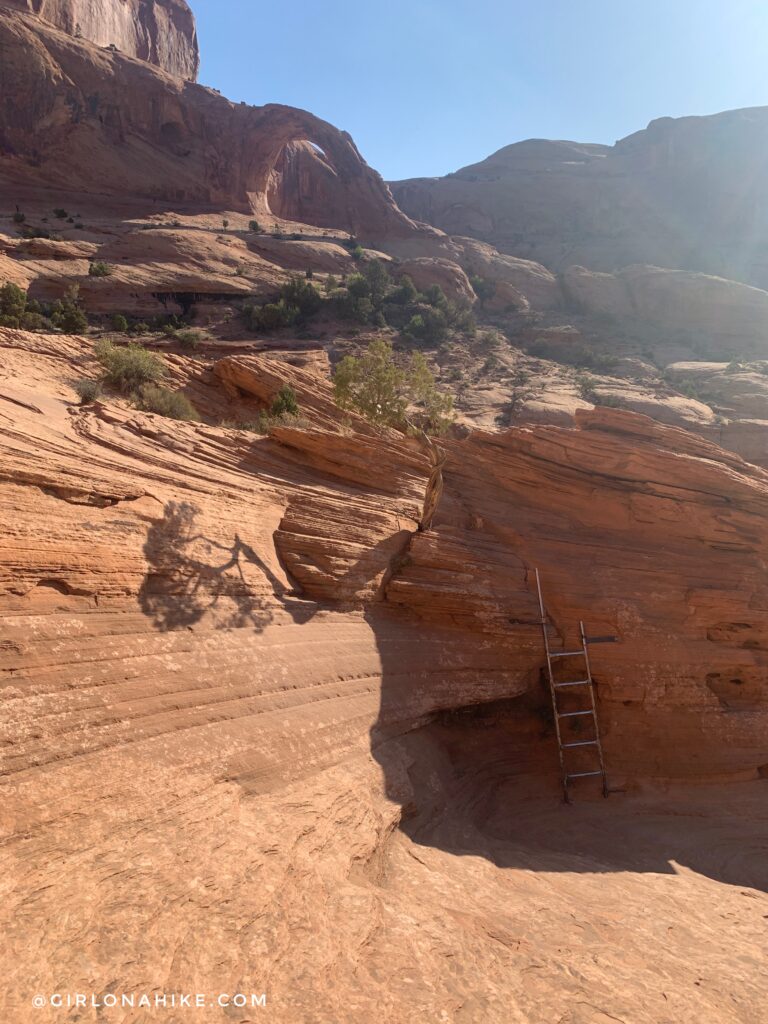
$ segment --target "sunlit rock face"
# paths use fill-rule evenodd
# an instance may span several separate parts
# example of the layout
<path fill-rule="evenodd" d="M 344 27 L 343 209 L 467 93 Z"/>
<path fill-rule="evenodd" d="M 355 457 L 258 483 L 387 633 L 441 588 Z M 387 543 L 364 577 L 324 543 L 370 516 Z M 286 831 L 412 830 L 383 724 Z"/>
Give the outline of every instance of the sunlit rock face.
<path fill-rule="evenodd" d="M 196 80 L 199 64 L 199 56 L 195 20 L 186 0 L 1 0 L 0 5 L 34 14 L 75 37 L 85 39 L 105 47 L 114 46 L 123 53 L 149 62 L 176 76 Z"/>
<path fill-rule="evenodd" d="M 603 272 L 641 263 L 706 273 L 764 287 L 768 285 L 765 249 L 768 239 L 768 192 L 764 171 L 768 140 L 768 107 L 734 110 L 705 117 L 662 118 L 611 146 L 533 139 L 506 146 L 486 159 L 441 178 L 416 178 L 391 184 L 395 198 L 406 213 L 455 235 L 471 235 L 515 256 L 535 260 L 557 271 L 575 263 Z"/>

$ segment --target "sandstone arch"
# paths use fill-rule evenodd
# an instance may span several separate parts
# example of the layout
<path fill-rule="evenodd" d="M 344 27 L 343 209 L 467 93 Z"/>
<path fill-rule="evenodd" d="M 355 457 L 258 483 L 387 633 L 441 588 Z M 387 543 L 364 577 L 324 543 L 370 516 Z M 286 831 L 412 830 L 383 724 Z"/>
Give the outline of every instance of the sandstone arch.
<path fill-rule="evenodd" d="M 261 108 L 245 108 L 248 123 L 242 170 L 246 190 L 255 213 L 265 218 L 278 217 L 331 228 L 341 228 L 365 239 L 385 233 L 408 236 L 417 227 L 395 204 L 388 187 L 379 174 L 366 164 L 349 135 L 305 111 L 278 105 L 268 105 Z"/>

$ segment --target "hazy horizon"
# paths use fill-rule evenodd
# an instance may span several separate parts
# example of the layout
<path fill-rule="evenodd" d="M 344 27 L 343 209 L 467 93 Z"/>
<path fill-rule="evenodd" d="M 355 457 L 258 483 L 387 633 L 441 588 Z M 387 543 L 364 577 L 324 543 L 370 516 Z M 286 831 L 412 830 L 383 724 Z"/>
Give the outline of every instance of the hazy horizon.
<path fill-rule="evenodd" d="M 321 6 L 301 0 L 290 6 L 256 8 L 247 0 L 190 0 L 198 21 L 202 55 L 201 80 L 231 98 L 255 104 L 282 103 L 307 109 L 351 134 L 366 160 L 388 179 L 442 175 L 478 161 L 509 144 L 531 138 L 549 138 L 610 145 L 662 116 L 705 115 L 768 103 L 764 54 L 768 12 L 758 0 L 733 0 L 726 10 L 720 0 L 683 0 L 672 9 L 662 0 L 650 0 L 639 9 L 622 10 L 611 0 L 591 0 L 589 7 L 564 0 L 539 0 L 538 4 L 477 0 L 471 6 L 456 0 L 391 0 L 384 20 L 381 9 L 333 0 Z"/>

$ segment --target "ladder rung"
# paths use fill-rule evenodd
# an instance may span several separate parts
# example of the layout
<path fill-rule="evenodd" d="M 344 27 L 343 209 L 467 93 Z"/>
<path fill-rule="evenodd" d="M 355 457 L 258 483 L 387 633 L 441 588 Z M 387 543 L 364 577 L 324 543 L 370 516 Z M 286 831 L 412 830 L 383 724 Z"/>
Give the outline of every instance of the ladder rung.
<path fill-rule="evenodd" d="M 564 652 L 550 653 L 550 659 L 577 656 L 584 656 L 584 650 L 582 649 L 577 650 Z"/>
<path fill-rule="evenodd" d="M 601 771 L 591 771 L 589 772 L 571 773 L 567 774 L 566 778 L 568 779 L 584 777 L 601 775 L 604 773 Z"/>
<path fill-rule="evenodd" d="M 592 715 L 595 713 L 591 710 L 587 710 L 572 712 L 562 713 L 558 713 L 558 717 L 561 718 L 576 717 L 581 716 Z"/>
<path fill-rule="evenodd" d="M 562 744 L 562 748 L 565 749 L 577 747 L 581 747 L 591 745 L 597 745 L 598 741 L 595 739 L 587 741 L 581 741 Z"/>
<path fill-rule="evenodd" d="M 585 679 L 581 680 L 575 680 L 573 681 L 557 682 L 553 685 L 557 688 L 567 687 L 581 685 L 589 685 L 592 681 L 589 679 Z"/>

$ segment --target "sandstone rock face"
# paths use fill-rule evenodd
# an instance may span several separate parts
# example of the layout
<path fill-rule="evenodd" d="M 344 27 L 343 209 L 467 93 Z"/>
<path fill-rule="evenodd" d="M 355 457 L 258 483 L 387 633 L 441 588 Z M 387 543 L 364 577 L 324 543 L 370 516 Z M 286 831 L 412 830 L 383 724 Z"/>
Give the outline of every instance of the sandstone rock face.
<path fill-rule="evenodd" d="M 152 63 L 175 76 L 191 80 L 196 80 L 199 64 L 199 54 L 194 16 L 185 0 L 103 0 L 0 0 L 0 7 L 7 7 L 35 14 L 73 36 L 88 40 L 102 47 L 113 45 L 123 53 Z"/>
<path fill-rule="evenodd" d="M 395 182 L 392 186 L 397 203 L 412 217 L 431 223 L 451 234 L 474 236 L 506 252 L 561 270 L 571 264 L 581 264 L 593 270 L 611 271 L 636 263 L 690 270 L 768 287 L 768 266 L 763 255 L 768 237 L 768 187 L 762 171 L 768 139 L 768 107 L 730 111 L 708 117 L 662 118 L 612 147 L 532 139 L 506 147 L 482 162 L 442 178 Z"/>
<path fill-rule="evenodd" d="M 458 264 L 446 259 L 424 257 L 401 261 L 398 270 L 411 278 L 417 289 L 423 290 L 432 285 L 439 285 L 450 300 L 473 304 L 477 299 L 466 274 Z"/>
<path fill-rule="evenodd" d="M 634 266 L 625 268 L 614 275 L 593 272 L 574 265 L 563 273 L 563 286 L 568 299 L 583 311 L 617 319 L 635 319 L 673 331 L 698 332 L 711 339 L 716 339 L 720 352 L 738 355 L 745 350 L 762 355 L 768 354 L 768 338 L 764 329 L 768 311 L 768 292 L 736 282 L 710 276 L 650 266 Z"/>
<path fill-rule="evenodd" d="M 768 474 L 687 433 L 612 409 L 579 414 L 575 428 L 539 427 L 447 442 L 446 495 L 430 532 L 416 531 L 429 467 L 416 441 L 336 419 L 329 388 L 312 373 L 261 358 L 167 358 L 171 386 L 184 388 L 205 417 L 199 425 L 172 422 L 108 397 L 88 407 L 74 402 L 72 377 L 96 374 L 89 340 L 0 330 L 0 682 L 6 709 L 0 739 L 5 1018 L 21 1024 L 41 1019 L 33 994 L 71 990 L 266 992 L 277 1024 L 361 1023 L 386 1004 L 390 1019 L 549 1023 L 585 1002 L 638 1024 L 664 1020 L 748 1024 L 764 1016 L 765 802 L 768 640 L 765 629 Z M 594 665 L 611 780 L 630 792 L 592 803 L 586 787 L 574 826 L 557 805 L 557 755 L 541 682 L 542 650 L 530 573 L 542 569 L 554 634 L 567 647 L 581 616 L 596 633 L 616 633 L 621 643 L 596 649 Z M 218 419 L 251 417 L 289 381 L 313 425 L 264 437 L 214 425 Z M 690 929 L 658 991 L 646 982 L 660 933 L 679 928 L 683 912 Z M 641 795 L 636 787 L 696 780 L 698 794 Z"/>
<path fill-rule="evenodd" d="M 349 136 L 305 111 L 274 105 L 257 108 L 231 103 L 210 89 L 169 77 L 152 67 L 55 31 L 39 19 L 0 6 L 0 43 L 7 89 L 0 127 L 0 172 L 10 193 L 31 183 L 81 192 L 144 198 L 147 213 L 160 212 L 171 204 L 193 204 L 254 213 L 266 224 L 274 216 L 269 204 L 276 194 L 275 176 L 284 148 L 295 142 L 312 142 L 321 148 L 334 175 L 336 204 L 325 211 L 336 228 L 356 234 L 363 240 L 414 235 L 421 231 L 398 209 L 381 177 L 366 165 Z M 436 235 L 433 229 L 422 228 L 424 236 Z M 323 192 L 323 207 L 330 193 Z"/>

